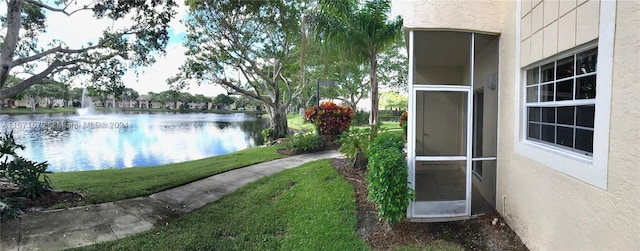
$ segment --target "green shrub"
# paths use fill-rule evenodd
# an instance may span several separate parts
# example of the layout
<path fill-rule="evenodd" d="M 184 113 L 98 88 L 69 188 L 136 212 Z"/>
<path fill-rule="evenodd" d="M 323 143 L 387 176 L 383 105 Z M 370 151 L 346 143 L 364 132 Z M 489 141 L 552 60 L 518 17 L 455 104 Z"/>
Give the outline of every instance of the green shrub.
<path fill-rule="evenodd" d="M 323 144 L 321 138 L 317 134 L 313 133 L 305 133 L 303 134 L 298 134 L 286 139 L 283 143 L 283 146 L 292 154 L 296 154 L 308 152 L 312 152 L 317 151 L 323 148 Z"/>
<path fill-rule="evenodd" d="M 9 181 L 18 185 L 21 189 L 20 194 L 27 197 L 36 197 L 46 190 L 51 190 L 49 178 L 45 174 L 50 173 L 47 169 L 49 164 L 45 162 L 40 162 L 40 163 L 31 161 L 19 156 L 14 156 L 13 160 L 9 162 L 5 161 L 0 164 L 2 172 L 4 172 L 5 176 Z"/>
<path fill-rule="evenodd" d="M 368 162 L 368 158 L 366 154 L 370 143 L 372 138 L 374 138 L 378 134 L 377 127 L 372 128 L 374 129 L 364 129 L 352 128 L 347 132 L 343 133 L 337 142 L 341 144 L 338 151 L 345 155 L 352 163 L 352 168 L 362 169 L 366 168 Z"/>
<path fill-rule="evenodd" d="M 15 184 L 20 188 L 20 192 L 23 196 L 32 197 L 36 197 L 46 190 L 50 190 L 51 188 L 49 179 L 46 175 L 50 171 L 47 171 L 48 165 L 47 161 L 38 163 L 31 161 L 17 155 L 15 151 L 18 149 L 24 149 L 24 146 L 16 143 L 12 133 L 6 133 L 2 136 L 0 136 L 0 161 L 0 179 L 4 179 Z"/>
<path fill-rule="evenodd" d="M 0 138 L 0 179 L 17 185 L 19 189 L 17 196 L 13 195 L 0 201 L 0 218 L 16 218 L 21 212 L 14 207 L 26 198 L 19 196 L 36 197 L 46 190 L 51 189 L 49 178 L 46 176 L 48 165 L 48 163 L 44 162 L 39 163 L 31 161 L 17 155 L 16 150 L 20 149 L 24 150 L 25 146 L 16 143 L 13 133 L 4 133 Z"/>
<path fill-rule="evenodd" d="M 352 128 L 351 130 L 342 134 L 338 141 L 341 144 L 338 151 L 345 155 L 352 163 L 352 167 L 358 169 L 362 169 L 366 168 L 368 160 L 366 154 L 366 150 L 368 149 L 369 145 L 370 130 L 364 129 Z"/>
<path fill-rule="evenodd" d="M 271 136 L 273 133 L 273 128 L 265 128 L 267 129 L 263 129 L 261 132 L 264 138 L 264 143 L 267 144 L 269 143 L 269 140 Z"/>
<path fill-rule="evenodd" d="M 387 133 L 378 135 L 371 144 L 367 152 L 369 162 L 366 177 L 368 185 L 368 199 L 375 204 L 378 210 L 379 218 L 391 224 L 401 221 L 409 204 L 409 200 L 415 199 L 415 192 L 408 185 L 408 168 L 403 151 L 404 145 L 404 141 L 403 136 L 396 134 L 391 134 Z"/>

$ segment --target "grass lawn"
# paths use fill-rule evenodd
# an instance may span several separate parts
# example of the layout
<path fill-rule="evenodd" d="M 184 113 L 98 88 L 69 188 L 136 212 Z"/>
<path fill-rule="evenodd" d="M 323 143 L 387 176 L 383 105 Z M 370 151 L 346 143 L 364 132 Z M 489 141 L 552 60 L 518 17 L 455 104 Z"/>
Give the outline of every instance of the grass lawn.
<path fill-rule="evenodd" d="M 401 129 L 398 122 L 388 121 L 382 121 L 381 124 L 380 128 L 382 129 L 386 129 L 390 131 L 397 130 L 401 130 Z M 371 127 L 368 125 L 363 125 L 359 126 L 355 126 L 355 128 L 365 129 Z"/>
<path fill-rule="evenodd" d="M 303 118 L 299 113 L 291 113 L 287 115 L 287 123 L 289 128 L 299 131 L 303 131 L 307 132 L 315 130 L 315 126 L 311 123 L 306 122 Z"/>
<path fill-rule="evenodd" d="M 286 170 L 277 174 L 263 178 L 242 188 L 231 194 L 192 213 L 177 219 L 168 225 L 122 239 L 81 248 L 78 250 L 370 250 L 365 241 L 359 237 L 356 231 L 356 207 L 353 188 L 330 166 L 328 159 L 305 164 L 297 168 Z"/>
<path fill-rule="evenodd" d="M 232 153 L 198 160 L 152 167 L 144 167 L 73 172 L 63 172 L 49 174 L 52 186 L 57 190 L 75 191 L 80 192 L 84 195 L 88 203 L 101 203 L 148 195 L 157 192 L 178 186 L 216 174 L 230 170 L 284 157 L 277 152 L 277 147 L 255 147 Z"/>

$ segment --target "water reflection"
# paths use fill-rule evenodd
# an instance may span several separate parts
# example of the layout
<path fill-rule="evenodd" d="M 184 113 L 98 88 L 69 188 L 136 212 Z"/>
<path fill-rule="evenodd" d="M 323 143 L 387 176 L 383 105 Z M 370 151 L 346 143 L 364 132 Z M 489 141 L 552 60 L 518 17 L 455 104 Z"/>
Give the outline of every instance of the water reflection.
<path fill-rule="evenodd" d="M 54 114 L 53 115 L 0 115 L 0 127 L 2 131 L 13 130 L 17 141 L 27 148 L 19 153 L 25 157 L 35 161 L 48 161 L 51 171 L 57 172 L 146 166 L 180 162 L 229 153 L 262 144 L 261 130 L 267 126 L 266 121 L 252 115 L 240 114 L 103 114 L 88 116 Z"/>

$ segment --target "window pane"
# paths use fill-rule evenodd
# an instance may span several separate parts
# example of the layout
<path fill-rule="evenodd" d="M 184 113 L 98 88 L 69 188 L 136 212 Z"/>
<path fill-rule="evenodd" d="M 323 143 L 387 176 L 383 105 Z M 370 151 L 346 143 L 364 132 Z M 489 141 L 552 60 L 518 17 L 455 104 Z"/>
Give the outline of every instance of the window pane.
<path fill-rule="evenodd" d="M 557 62 L 556 79 L 561 79 L 569 77 L 572 77 L 574 74 L 574 57 L 573 55 L 566 58 L 562 59 Z"/>
<path fill-rule="evenodd" d="M 596 97 L 596 76 L 594 75 L 593 75 L 585 77 L 577 78 L 576 87 L 576 99 L 592 99 Z"/>
<path fill-rule="evenodd" d="M 597 61 L 597 48 L 596 48 L 577 54 L 576 58 L 578 67 L 578 71 L 576 75 L 586 74 L 587 73 L 594 72 L 596 71 Z"/>
<path fill-rule="evenodd" d="M 558 82 L 556 88 L 556 101 L 567 100 L 572 100 L 574 92 L 573 91 L 573 79 L 569 79 L 571 80 L 567 80 L 560 82 Z"/>
<path fill-rule="evenodd" d="M 542 102 L 549 101 L 553 101 L 554 99 L 554 84 L 552 83 L 550 84 L 548 84 L 541 86 L 541 96 L 540 101 Z"/>
<path fill-rule="evenodd" d="M 527 71 L 527 85 L 531 85 L 539 83 L 539 68 L 537 67 Z"/>
<path fill-rule="evenodd" d="M 542 125 L 541 136 L 541 140 L 553 143 L 555 142 L 555 126 L 549 125 Z"/>
<path fill-rule="evenodd" d="M 567 106 L 569 107 L 558 107 L 557 110 L 557 123 L 560 124 L 570 125 L 574 125 L 574 113 L 575 107 L 571 106 Z"/>
<path fill-rule="evenodd" d="M 541 67 L 542 77 L 542 82 L 546 82 L 553 81 L 554 79 L 554 62 L 552 62 Z"/>
<path fill-rule="evenodd" d="M 597 47 L 561 58 L 556 57 L 550 58 L 551 62 L 537 65 L 533 68 L 527 70 L 525 74 L 526 80 L 525 90 L 527 110 L 527 120 L 526 129 L 527 139 L 573 150 L 581 154 L 592 155 L 594 142 L 593 143 L 595 112 L 595 103 L 597 83 Z M 576 103 L 583 104 L 576 107 Z"/>
<path fill-rule="evenodd" d="M 536 123 L 529 123 L 528 130 L 528 137 L 534 139 L 540 139 L 540 125 Z"/>
<path fill-rule="evenodd" d="M 565 127 L 559 126 L 557 128 L 557 135 L 556 144 L 557 144 L 569 147 L 573 147 L 573 128 L 569 127 Z"/>
<path fill-rule="evenodd" d="M 541 112 L 539 107 L 529 107 L 528 110 L 528 121 L 540 122 L 540 113 Z"/>
<path fill-rule="evenodd" d="M 472 161 L 473 168 L 473 172 L 479 176 L 480 177 L 482 177 L 483 173 L 483 167 L 482 165 L 483 161 L 474 161 L 473 163 Z"/>
<path fill-rule="evenodd" d="M 537 102 L 538 100 L 538 86 L 529 86 L 531 87 L 527 87 L 527 102 Z"/>
<path fill-rule="evenodd" d="M 542 110 L 542 122 L 551 123 L 555 123 L 555 108 L 553 107 L 543 107 Z"/>
<path fill-rule="evenodd" d="M 593 153 L 593 131 L 591 130 L 576 129 L 575 142 L 575 148 L 581 150 L 588 152 Z"/>
<path fill-rule="evenodd" d="M 576 125 L 579 126 L 587 127 L 592 128 L 594 127 L 594 119 L 595 107 L 594 105 L 590 105 L 588 106 L 578 106 L 576 109 Z"/>

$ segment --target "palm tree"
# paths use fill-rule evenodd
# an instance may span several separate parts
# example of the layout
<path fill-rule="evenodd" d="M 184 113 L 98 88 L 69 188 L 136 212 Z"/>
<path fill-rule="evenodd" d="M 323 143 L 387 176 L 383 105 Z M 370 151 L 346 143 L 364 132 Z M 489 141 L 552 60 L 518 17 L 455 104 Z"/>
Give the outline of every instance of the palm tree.
<path fill-rule="evenodd" d="M 316 25 L 315 33 L 318 40 L 335 42 L 343 47 L 346 57 L 368 63 L 370 67 L 370 89 L 369 94 L 371 101 L 370 125 L 375 126 L 378 122 L 379 92 L 378 94 L 377 58 L 379 53 L 392 46 L 401 36 L 402 19 L 399 15 L 392 20 L 387 20 L 390 12 L 390 0 L 370 0 L 361 5 L 359 0 L 319 0 L 320 12 L 313 18 Z"/>

